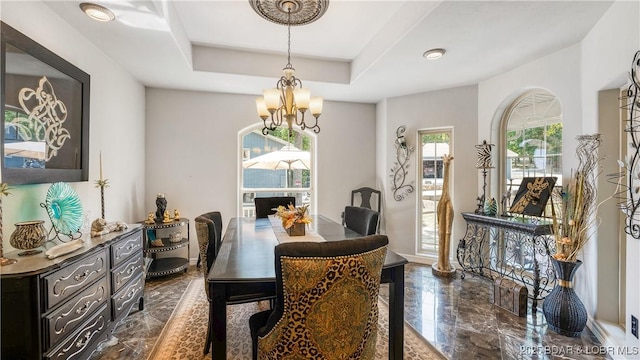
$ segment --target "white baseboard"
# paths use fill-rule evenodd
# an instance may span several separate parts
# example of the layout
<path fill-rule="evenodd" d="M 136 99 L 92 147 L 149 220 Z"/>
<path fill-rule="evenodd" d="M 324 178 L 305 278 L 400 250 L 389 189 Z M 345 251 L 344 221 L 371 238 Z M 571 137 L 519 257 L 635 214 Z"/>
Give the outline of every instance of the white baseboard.
<path fill-rule="evenodd" d="M 420 263 L 421 264 L 430 265 L 437 261 L 436 260 L 435 256 L 423 255 L 412 255 L 399 253 L 397 254 L 405 258 L 410 262 Z"/>
<path fill-rule="evenodd" d="M 630 359 L 623 352 L 630 349 L 625 348 L 625 333 L 623 328 L 619 325 L 603 321 L 598 321 L 589 317 L 587 324 L 587 326 L 594 334 L 605 349 L 610 358 L 615 359 Z M 633 359 L 637 359 L 637 355 L 634 355 Z"/>
<path fill-rule="evenodd" d="M 399 253 L 399 255 L 405 258 L 410 262 L 413 262 L 427 265 L 431 265 L 437 262 L 438 258 L 436 254 L 424 254 L 412 255 Z M 455 267 L 458 268 L 457 261 L 450 259 L 450 263 Z"/>

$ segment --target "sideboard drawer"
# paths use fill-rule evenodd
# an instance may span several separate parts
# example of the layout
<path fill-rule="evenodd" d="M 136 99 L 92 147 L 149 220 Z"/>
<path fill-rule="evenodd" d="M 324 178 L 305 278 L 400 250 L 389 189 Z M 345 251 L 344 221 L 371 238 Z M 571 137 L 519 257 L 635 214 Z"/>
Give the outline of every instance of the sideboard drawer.
<path fill-rule="evenodd" d="M 72 332 L 83 322 L 94 314 L 97 309 L 109 299 L 109 293 L 107 277 L 105 276 L 93 285 L 84 290 L 61 306 L 53 312 L 45 317 L 45 334 L 49 334 L 45 346 L 45 350 Z"/>
<path fill-rule="evenodd" d="M 49 275 L 44 278 L 44 284 L 46 291 L 44 295 L 44 303 L 46 309 L 50 309 L 62 301 L 70 297 L 81 289 L 107 273 L 108 267 L 106 249 L 102 249 L 94 253 Z"/>
<path fill-rule="evenodd" d="M 140 231 L 137 231 L 132 234 L 118 241 L 113 245 L 111 247 L 111 254 L 112 268 L 118 265 L 130 256 L 135 253 L 142 252 L 143 246 L 142 239 L 142 235 Z"/>
<path fill-rule="evenodd" d="M 111 275 L 112 283 L 112 292 L 114 293 L 121 289 L 128 281 L 142 273 L 143 263 L 144 260 L 142 252 L 138 251 L 137 254 L 127 260 L 112 271 L 112 277 Z"/>
<path fill-rule="evenodd" d="M 74 252 L 53 260 L 38 256 L 22 259 L 16 265 L 2 267 L 0 278 L 1 301 L 0 306 L 0 359 L 30 360 L 63 359 L 86 360 L 114 330 L 136 303 L 143 308 L 144 282 L 144 255 L 142 243 L 142 227 L 138 224 L 133 224 L 126 230 L 93 237 L 88 233 L 80 236 L 85 245 Z M 10 258 L 18 258 L 18 250 L 5 254 Z M 111 309 L 114 303 L 119 305 L 118 312 Z M 113 316 L 116 312 L 118 316 L 117 322 Z M 117 284 L 117 290 L 111 284 Z"/>
<path fill-rule="evenodd" d="M 90 353 L 94 349 L 94 345 L 106 335 L 109 322 L 108 306 L 105 303 L 100 309 L 97 314 L 88 321 L 82 324 L 80 328 L 65 340 L 57 348 L 46 354 L 44 358 L 48 360 L 57 360 L 86 359 Z"/>
<path fill-rule="evenodd" d="M 112 315 L 113 321 L 117 323 L 121 317 L 128 313 L 131 308 L 141 297 L 144 289 L 144 279 L 141 273 L 139 273 L 137 278 L 129 283 L 119 291 L 112 297 Z"/>

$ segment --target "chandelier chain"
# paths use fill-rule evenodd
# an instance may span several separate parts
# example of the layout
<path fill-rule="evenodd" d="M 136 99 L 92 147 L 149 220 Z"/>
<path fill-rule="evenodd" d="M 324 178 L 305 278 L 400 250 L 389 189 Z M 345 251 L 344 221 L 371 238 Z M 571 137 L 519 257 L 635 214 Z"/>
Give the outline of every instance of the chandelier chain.
<path fill-rule="evenodd" d="M 288 128 L 289 136 L 292 137 L 292 125 L 298 125 L 302 131 L 309 130 L 319 134 L 318 118 L 322 114 L 322 97 L 311 98 L 309 90 L 302 87 L 302 81 L 295 77 L 295 70 L 291 63 L 291 34 L 292 16 L 298 16 L 298 6 L 303 6 L 302 0 L 251 0 L 256 2 L 263 1 L 282 1 L 277 8 L 282 15 L 286 11 L 287 39 L 287 63 L 283 71 L 283 75 L 277 82 L 275 88 L 263 91 L 264 96 L 255 100 L 259 117 L 263 120 L 262 134 L 266 135 L 285 124 Z M 305 114 L 308 110 L 315 119 L 312 126 L 305 119 Z M 305 1 L 330 1 L 328 0 L 303 0 Z M 284 21 L 276 21 L 281 24 L 285 24 Z M 259 8 L 254 7 L 262 15 Z M 295 8 L 297 12 L 292 12 Z"/>
<path fill-rule="evenodd" d="M 292 68 L 291 61 L 291 21 L 290 23 L 291 15 L 291 9 L 289 8 L 287 12 L 288 14 L 287 24 L 288 28 L 288 62 L 286 66 L 288 68 Z"/>

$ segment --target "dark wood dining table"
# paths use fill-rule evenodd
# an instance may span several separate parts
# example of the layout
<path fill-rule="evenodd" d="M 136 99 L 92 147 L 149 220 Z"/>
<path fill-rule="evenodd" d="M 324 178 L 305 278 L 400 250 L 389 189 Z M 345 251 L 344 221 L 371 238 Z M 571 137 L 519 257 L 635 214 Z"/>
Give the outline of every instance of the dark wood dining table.
<path fill-rule="evenodd" d="M 228 303 L 233 303 L 233 299 L 253 292 L 257 286 L 275 284 L 274 249 L 278 241 L 270 220 L 266 218 L 262 219 L 248 218 L 231 218 L 217 257 L 208 275 L 208 284 L 212 301 L 209 329 L 212 335 L 212 359 L 222 360 L 226 359 L 226 338 L 227 330 L 226 307 Z M 383 267 L 381 282 L 389 284 L 389 359 L 403 359 L 404 319 L 404 266 L 408 260 L 388 249 Z M 321 215 L 314 215 L 309 226 L 327 241 L 333 241 L 359 237 L 359 234 Z"/>

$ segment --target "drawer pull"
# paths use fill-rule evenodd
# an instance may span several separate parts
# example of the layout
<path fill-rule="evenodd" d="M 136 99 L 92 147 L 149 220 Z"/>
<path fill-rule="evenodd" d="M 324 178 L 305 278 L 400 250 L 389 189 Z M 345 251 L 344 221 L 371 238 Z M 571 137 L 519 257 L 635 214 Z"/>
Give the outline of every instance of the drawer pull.
<path fill-rule="evenodd" d="M 85 337 L 81 337 L 76 344 L 77 349 L 78 348 L 83 348 L 85 345 L 86 347 L 87 342 L 91 339 L 92 335 L 90 331 L 87 331 L 84 336 Z"/>
<path fill-rule="evenodd" d="M 90 271 L 88 269 L 83 272 L 84 273 L 77 274 L 74 278 L 74 280 L 79 281 L 85 278 L 89 275 Z"/>
<path fill-rule="evenodd" d="M 131 298 L 139 291 L 137 290 L 139 289 L 135 288 L 133 289 L 128 293 L 126 297 L 130 299 Z"/>
<path fill-rule="evenodd" d="M 142 268 L 140 267 L 142 266 L 135 266 L 137 267 L 130 268 L 127 270 L 127 274 L 130 275 L 136 271 Z"/>
<path fill-rule="evenodd" d="M 90 301 L 86 301 L 86 303 L 77 309 L 76 312 L 78 314 L 80 314 L 87 311 L 90 307 L 91 303 Z"/>

